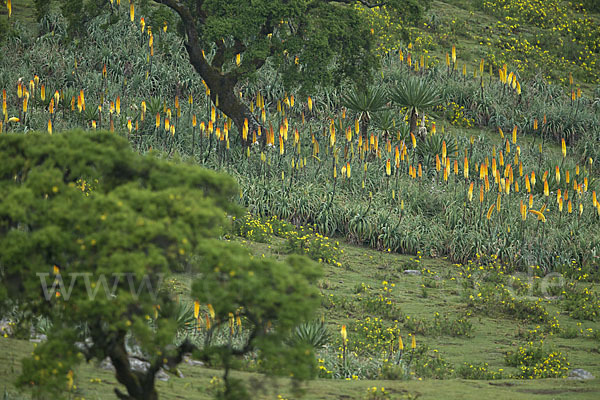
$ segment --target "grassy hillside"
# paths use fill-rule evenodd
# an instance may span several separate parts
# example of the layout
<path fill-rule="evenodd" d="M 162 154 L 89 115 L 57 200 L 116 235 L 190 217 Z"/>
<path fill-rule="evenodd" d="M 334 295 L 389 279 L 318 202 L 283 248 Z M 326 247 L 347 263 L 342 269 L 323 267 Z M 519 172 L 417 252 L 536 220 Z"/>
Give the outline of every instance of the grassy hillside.
<path fill-rule="evenodd" d="M 233 174 L 240 184 L 239 203 L 252 213 L 234 224 L 227 240 L 242 241 L 255 257 L 284 257 L 296 251 L 321 262 L 326 275 L 319 284 L 322 295 L 321 318 L 306 328 L 325 337 L 316 347 L 320 378 L 306 384 L 305 399 L 454 398 L 596 398 L 600 397 L 600 299 L 598 284 L 600 261 L 600 204 L 597 199 L 600 154 L 599 11 L 560 1 L 486 0 L 434 0 L 422 26 L 407 27 L 383 9 L 362 10 L 379 42 L 382 70 L 371 79 L 369 96 L 381 88 L 382 106 L 366 120 L 354 102 L 366 93 L 350 83 L 308 94 L 288 92 L 268 65 L 259 76 L 239 86 L 240 94 L 264 124 L 268 145 L 241 148 L 235 129 L 206 96 L 206 88 L 190 66 L 180 38 L 171 29 L 154 31 L 154 55 L 150 56 L 148 32 L 140 32 L 139 20 L 131 23 L 124 5 L 117 19 L 102 15 L 87 24 L 87 40 L 69 40 L 66 21 L 56 14 L 39 26 L 33 22 L 31 1 L 13 1 L 14 20 L 0 19 L 22 36 L 7 39 L 0 50 L 0 90 L 7 91 L 0 134 L 40 130 L 55 134 L 67 128 L 106 129 L 128 137 L 134 150 L 196 163 Z M 182 365 L 183 378 L 158 383 L 162 398 L 210 398 L 219 391 L 218 368 Z M 396 88 L 408 79 L 432 89 L 441 102 L 424 110 L 421 135 L 409 133 L 410 108 L 398 102 Z M 29 354 L 34 344 L 15 338 L 1 338 L 0 386 L 9 400 L 23 398 L 12 385 L 20 369 L 20 359 Z M 116 381 L 112 373 L 85 364 L 76 373 L 76 391 L 71 398 L 109 399 Z M 176 274 L 169 281 L 169 290 L 189 305 L 190 275 Z M 259 399 L 296 398 L 283 378 L 275 388 L 269 381 Z M 250 358 L 236 375 L 250 381 L 263 379 Z M 565 378 L 579 367 L 597 376 L 587 382 Z M 347 327 L 346 349 L 340 331 Z M 200 342 L 202 331 L 191 335 Z M 89 182 L 102 177 L 81 177 Z"/>
<path fill-rule="evenodd" d="M 521 292 L 520 286 L 530 282 L 526 276 L 521 276 L 521 281 L 499 276 L 493 268 L 486 266 L 483 274 L 476 265 L 468 266 L 471 277 L 465 274 L 465 268 L 440 259 L 417 258 L 376 251 L 342 244 L 339 260 L 341 267 L 324 264 L 325 276 L 319 285 L 323 296 L 321 313 L 332 336 L 325 347 L 317 349 L 317 355 L 328 372 L 322 372 L 321 376 L 338 375 L 338 380 L 321 378 L 306 384 L 305 399 L 368 398 L 453 398 L 476 399 L 486 396 L 500 399 L 563 398 L 592 399 L 600 395 L 600 380 L 583 381 L 563 379 L 506 379 L 511 375 L 519 374 L 521 369 L 507 365 L 506 354 L 530 343 L 536 345 L 543 339 L 545 348 L 558 352 L 569 361 L 569 369 L 584 368 L 599 377 L 600 365 L 598 361 L 600 323 L 570 316 L 569 300 L 541 294 L 539 287 Z M 221 376 L 219 370 L 182 364 L 181 370 L 185 378 L 171 377 L 169 382 L 159 382 L 161 398 L 170 399 L 180 398 L 197 399 L 209 398 L 219 385 L 212 378 Z M 22 340 L 1 338 L 0 386 L 9 394 L 8 399 L 20 399 L 11 383 L 19 372 L 20 358 L 31 351 L 33 344 Z M 76 396 L 94 400 L 113 398 L 109 390 L 117 383 L 110 372 L 86 365 L 76 371 Z M 412 364 L 420 375 L 419 379 L 399 379 L 385 359 L 392 359 L 398 353 L 397 334 L 403 335 L 407 356 L 411 354 L 409 333 L 415 333 L 417 346 Z M 237 237 L 231 239 L 244 242 L 256 256 L 284 257 L 289 252 L 286 240 L 276 236 L 263 236 L 264 244 Z M 515 290 L 517 310 L 485 298 L 485 286 L 502 281 Z M 271 388 L 256 398 L 275 399 L 280 394 L 285 398 L 296 398 L 284 378 L 275 389 Z M 339 332 L 343 323 L 348 327 L 349 359 L 347 367 L 343 367 L 339 358 L 341 341 Z M 183 273 L 169 280 L 176 293 L 184 296 L 190 278 Z M 523 310 L 534 305 L 548 312 L 547 321 L 542 321 Z M 368 397 L 367 389 L 373 387 L 384 388 L 389 397 Z M 253 373 L 241 372 L 236 375 L 246 379 L 264 379 Z M 404 274 L 403 269 L 418 269 L 424 275 L 418 276 Z M 595 284 L 578 283 L 578 290 L 596 288 Z M 374 318 L 381 318 L 382 326 L 391 331 L 377 329 Z M 589 306 L 598 307 L 597 297 Z M 542 280 L 532 275 L 531 282 Z M 467 323 L 456 323 L 462 317 Z M 483 299 L 477 295 L 484 291 Z"/>
<path fill-rule="evenodd" d="M 422 26 L 409 29 L 409 41 L 418 57 L 423 53 L 426 62 L 445 64 L 445 54 L 455 45 L 460 61 L 456 72 L 462 72 L 463 63 L 467 65 L 467 72 L 471 75 L 478 65 L 481 58 L 497 67 L 507 63 L 525 76 L 530 77 L 538 75 L 550 81 L 568 85 L 569 72 L 573 75 L 578 83 L 588 89 L 593 89 L 600 77 L 598 71 L 598 59 L 600 48 L 598 40 L 600 30 L 599 23 L 598 6 L 591 2 L 587 4 L 581 2 L 522 0 L 435 0 L 428 12 Z M 388 18 L 385 10 L 378 9 L 370 14 L 374 32 L 380 39 L 380 50 L 385 51 L 403 49 L 408 44 L 392 33 L 402 30 L 401 24 L 394 17 Z"/>

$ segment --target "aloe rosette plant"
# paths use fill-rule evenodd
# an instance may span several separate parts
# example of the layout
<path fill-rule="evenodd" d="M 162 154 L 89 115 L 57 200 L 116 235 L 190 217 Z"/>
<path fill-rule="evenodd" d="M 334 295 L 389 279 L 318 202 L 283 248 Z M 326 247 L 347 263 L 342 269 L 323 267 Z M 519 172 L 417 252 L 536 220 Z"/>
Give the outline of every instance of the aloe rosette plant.
<path fill-rule="evenodd" d="M 410 132 L 416 133 L 418 115 L 426 109 L 434 107 L 441 103 L 442 99 L 437 88 L 429 84 L 424 80 L 416 78 L 409 78 L 400 82 L 397 87 L 393 88 L 391 92 L 392 101 L 399 106 L 408 108 L 410 115 Z"/>

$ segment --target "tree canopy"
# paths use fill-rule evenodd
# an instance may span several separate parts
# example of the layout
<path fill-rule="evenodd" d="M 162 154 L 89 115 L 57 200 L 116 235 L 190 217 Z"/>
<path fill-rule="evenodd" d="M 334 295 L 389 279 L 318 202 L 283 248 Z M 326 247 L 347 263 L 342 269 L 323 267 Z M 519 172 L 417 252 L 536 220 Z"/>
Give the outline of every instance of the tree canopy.
<path fill-rule="evenodd" d="M 118 397 L 124 399 L 158 399 L 153 380 L 161 368 L 175 368 L 186 352 L 228 370 L 237 357 L 250 352 L 257 354 L 265 370 L 293 373 L 296 378 L 307 378 L 314 370 L 314 361 L 308 349 L 285 344 L 285 338 L 293 327 L 310 317 L 318 302 L 317 291 L 313 284 L 319 273 L 317 267 L 307 259 L 292 257 L 285 262 L 252 257 L 246 249 L 218 239 L 226 222 L 226 214 L 235 215 L 238 209 L 230 200 L 237 191 L 233 178 L 196 166 L 164 161 L 152 156 L 140 156 L 132 152 L 127 141 L 112 134 L 76 131 L 52 136 L 39 134 L 0 136 L 0 192 L 0 307 L 17 307 L 26 315 L 46 318 L 49 323 L 48 339 L 36 348 L 32 357 L 24 360 L 21 384 L 43 393 L 53 390 L 60 393 L 71 387 L 75 365 L 82 361 L 110 359 L 126 394 L 116 389 Z M 185 268 L 196 277 L 190 294 L 207 313 L 195 310 L 191 319 L 193 330 L 201 320 L 203 341 L 181 338 L 178 323 L 180 303 L 162 283 L 164 278 Z M 228 380 L 225 391 L 226 398 L 244 398 L 244 388 Z M 133 351 L 150 364 L 146 372 L 134 371 L 129 358 Z M 238 333 L 225 335 L 234 316 L 239 319 Z M 228 340 L 217 340 L 224 335 Z"/>
<path fill-rule="evenodd" d="M 227 1 L 211 0 L 153 0 L 168 6 L 179 15 L 181 22 L 179 29 L 185 39 L 191 63 L 207 84 L 214 102 L 219 104 L 220 109 L 235 122 L 239 131 L 247 118 L 250 130 L 256 130 L 259 125 L 246 105 L 241 102 L 234 89 L 241 79 L 249 76 L 270 61 L 288 87 L 299 87 L 306 92 L 320 85 L 335 85 L 347 78 L 366 81 L 378 63 L 374 52 L 373 39 L 368 26 L 358 12 L 356 7 L 386 6 L 396 15 L 402 15 L 406 21 L 418 19 L 427 3 L 414 0 L 386 0 L 377 2 L 342 0 L 335 1 L 321 0 L 264 0 L 251 2 L 242 0 Z"/>

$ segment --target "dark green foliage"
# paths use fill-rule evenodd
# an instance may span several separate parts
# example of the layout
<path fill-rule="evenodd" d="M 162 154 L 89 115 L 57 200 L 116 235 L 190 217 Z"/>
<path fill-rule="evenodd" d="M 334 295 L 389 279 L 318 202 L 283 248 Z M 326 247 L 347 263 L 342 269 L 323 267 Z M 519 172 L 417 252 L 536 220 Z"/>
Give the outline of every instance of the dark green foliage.
<path fill-rule="evenodd" d="M 68 31 L 71 38 L 78 38 L 87 35 L 87 25 L 90 20 L 97 16 L 107 8 L 109 4 L 109 0 L 98 0 L 94 1 L 84 0 L 66 0 L 60 3 L 60 9 L 63 15 L 66 19 L 68 23 Z M 47 0 L 42 7 L 37 7 L 38 15 L 38 19 L 41 19 L 42 12 L 48 12 L 51 7 L 47 4 L 52 2 Z"/>
<path fill-rule="evenodd" d="M 34 0 L 34 2 L 36 10 L 36 18 L 38 22 L 41 21 L 42 18 L 47 15 L 50 11 L 51 0 Z"/>
<path fill-rule="evenodd" d="M 41 393 L 65 391 L 68 371 L 84 359 L 110 357 L 114 365 L 124 365 L 115 374 L 134 399 L 157 399 L 152 376 L 131 371 L 127 362 L 126 337 L 132 338 L 154 368 L 180 363 L 183 352 L 197 351 L 199 357 L 220 359 L 219 365 L 229 368 L 231 358 L 255 350 L 264 361 L 265 371 L 271 364 L 284 365 L 299 378 L 310 377 L 314 362 L 311 353 L 288 346 L 282 347 L 292 329 L 309 318 L 319 301 L 313 283 L 319 272 L 306 258 L 292 257 L 286 263 L 250 258 L 246 249 L 216 240 L 225 221 L 226 213 L 238 213 L 230 199 L 237 190 L 233 179 L 215 172 L 180 163 L 169 163 L 150 156 L 142 157 L 132 152 L 127 141 L 113 134 L 76 131 L 53 136 L 38 134 L 19 135 L 7 134 L 0 136 L 0 156 L 5 160 L 0 167 L 0 264 L 1 268 L 0 305 L 3 309 L 18 303 L 25 322 L 34 315 L 44 316 L 48 341 L 37 347 L 33 357 L 24 361 L 21 383 Z M 201 349 L 186 341 L 175 347 L 175 338 L 181 327 L 191 324 L 189 312 L 169 293 L 158 290 L 165 275 L 179 269 L 185 263 L 200 279 L 194 285 L 193 294 L 202 304 L 213 303 L 215 312 L 214 330 L 234 312 L 247 320 L 245 340 L 239 348 L 207 340 Z M 94 344 L 86 349 L 76 348 L 74 342 L 89 339 Z M 82 190 L 84 181 L 90 189 Z"/>
<path fill-rule="evenodd" d="M 600 12 L 600 3 L 596 0 L 582 0 L 580 3 L 582 4 L 584 9 L 588 11 L 595 12 Z"/>

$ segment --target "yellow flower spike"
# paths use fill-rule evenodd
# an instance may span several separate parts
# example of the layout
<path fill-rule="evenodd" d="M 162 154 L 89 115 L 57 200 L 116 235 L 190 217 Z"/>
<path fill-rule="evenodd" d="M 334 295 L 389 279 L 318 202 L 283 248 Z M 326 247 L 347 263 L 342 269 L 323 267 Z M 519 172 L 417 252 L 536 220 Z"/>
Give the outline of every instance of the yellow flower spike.
<path fill-rule="evenodd" d="M 452 62 L 455 63 L 456 63 L 456 48 L 453 44 L 452 48 L 452 52 L 451 50 L 452 56 Z"/>
<path fill-rule="evenodd" d="M 469 164 L 467 156 L 465 156 L 464 159 L 464 167 L 463 174 L 465 179 L 468 179 L 469 177 Z"/>
<path fill-rule="evenodd" d="M 74 374 L 72 370 L 69 370 L 67 374 L 67 390 L 70 391 L 73 389 L 74 385 L 74 381 L 73 376 Z M 9 1 L 10 3 L 10 0 Z"/>
<path fill-rule="evenodd" d="M 343 341 L 345 344 L 347 341 L 347 332 L 346 325 L 342 325 L 340 333 Z"/>
<path fill-rule="evenodd" d="M 558 164 L 555 168 L 555 174 L 556 182 L 559 183 L 560 183 L 561 176 L 559 167 Z"/>
<path fill-rule="evenodd" d="M 469 202 L 471 202 L 473 197 L 473 190 L 474 184 L 475 183 L 471 182 L 468 190 L 467 197 Z"/>
<path fill-rule="evenodd" d="M 446 159 L 447 155 L 447 148 L 445 140 L 442 143 L 442 159 Z"/>
<path fill-rule="evenodd" d="M 401 336 L 399 334 L 399 341 L 398 339 L 399 345 L 399 350 L 402 351 L 404 350 L 404 346 L 403 341 Z"/>
<path fill-rule="evenodd" d="M 214 319 L 215 317 L 215 312 L 211 304 L 207 304 L 207 306 L 209 313 L 211 319 Z"/>
<path fill-rule="evenodd" d="M 52 126 L 52 122 L 50 118 L 48 121 L 47 128 L 47 130 L 50 135 L 52 135 L 53 128 Z"/>
<path fill-rule="evenodd" d="M 544 180 L 544 196 L 548 197 L 549 195 L 549 188 L 548 181 L 546 180 Z"/>
<path fill-rule="evenodd" d="M 572 212 L 572 203 L 570 199 L 568 202 L 568 213 L 571 214 Z"/>
<path fill-rule="evenodd" d="M 562 214 L 563 208 L 563 198 L 561 197 L 558 202 L 559 212 L 561 212 Z"/>
<path fill-rule="evenodd" d="M 512 143 L 515 144 L 516 144 L 517 140 L 517 126 L 515 125 L 512 132 Z"/>
<path fill-rule="evenodd" d="M 54 265 L 53 268 L 53 274 L 55 275 L 59 275 L 60 273 L 60 268 L 56 265 Z"/>
<path fill-rule="evenodd" d="M 416 335 L 414 334 L 410 337 L 412 337 L 411 342 L 411 348 L 412 350 L 416 349 Z"/>
<path fill-rule="evenodd" d="M 6 3 L 8 11 L 8 17 L 10 20 L 12 13 L 12 7 L 11 0 L 7 0 L 7 3 Z"/>
<path fill-rule="evenodd" d="M 198 320 L 200 308 L 200 304 L 198 300 L 194 301 L 194 318 Z"/>
<path fill-rule="evenodd" d="M 538 218 L 538 220 L 542 221 L 544 224 L 546 221 L 546 217 L 540 212 L 536 210 L 532 209 L 528 210 L 528 212 L 537 216 Z"/>
<path fill-rule="evenodd" d="M 564 138 L 562 138 L 561 143 L 561 149 L 563 158 L 566 157 L 566 143 Z"/>

